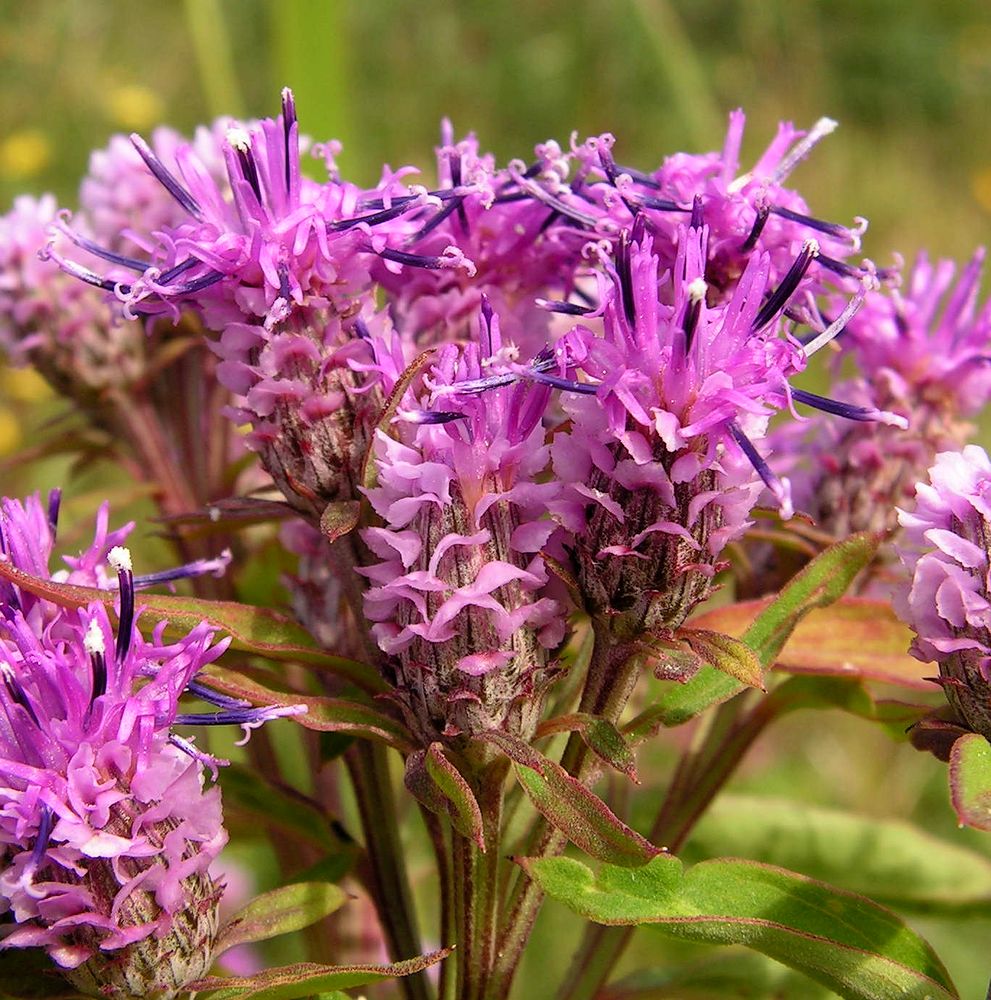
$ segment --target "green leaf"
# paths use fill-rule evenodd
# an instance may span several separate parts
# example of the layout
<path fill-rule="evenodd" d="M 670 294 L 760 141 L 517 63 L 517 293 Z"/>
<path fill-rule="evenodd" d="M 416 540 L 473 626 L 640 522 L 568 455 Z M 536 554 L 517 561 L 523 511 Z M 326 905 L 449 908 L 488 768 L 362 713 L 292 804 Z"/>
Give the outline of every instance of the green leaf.
<path fill-rule="evenodd" d="M 545 893 L 588 919 L 605 924 L 646 925 L 678 938 L 713 944 L 742 944 L 800 971 L 851 1000 L 950 1000 L 958 995 L 944 967 L 930 947 L 890 911 L 862 897 L 788 871 L 751 862 L 723 859 L 704 862 L 686 871 L 678 859 L 665 855 L 636 870 L 603 864 L 598 873 L 569 858 L 527 858 L 520 862 Z"/>
<path fill-rule="evenodd" d="M 514 769 L 517 779 L 534 805 L 550 823 L 567 835 L 572 842 L 592 857 L 618 865 L 635 866 L 643 865 L 661 852 L 617 817 L 602 800 L 555 762 L 542 757 L 536 767 L 514 761 Z"/>
<path fill-rule="evenodd" d="M 257 830 L 259 823 L 286 832 L 318 847 L 328 854 L 341 855 L 345 858 L 344 871 L 348 868 L 355 850 L 355 845 L 337 834 L 330 819 L 319 805 L 289 786 L 274 786 L 255 770 L 233 762 L 222 769 L 219 779 L 223 793 L 225 815 L 241 815 L 250 820 Z"/>
<path fill-rule="evenodd" d="M 931 666 L 922 663 L 908 653 L 913 634 L 896 616 L 890 602 L 856 597 L 843 597 L 827 608 L 814 609 L 797 625 L 774 664 L 775 668 L 793 673 L 807 673 L 859 677 L 927 691 L 933 690 L 931 682 L 924 679 L 932 672 Z M 690 623 L 740 636 L 760 612 L 768 606 L 768 601 L 749 601 L 722 607 L 701 615 Z"/>
<path fill-rule="evenodd" d="M 770 1000 L 835 1000 L 835 994 L 824 987 L 818 987 L 805 977 L 759 954 L 742 952 L 707 957 L 705 961 L 667 968 L 652 968 L 639 970 L 608 986 L 609 1000 Z"/>
<path fill-rule="evenodd" d="M 450 955 L 450 948 L 424 956 L 384 966 L 365 965 L 333 966 L 303 963 L 267 970 L 254 976 L 225 978 L 211 977 L 189 984 L 186 988 L 193 992 L 206 994 L 210 1000 L 292 1000 L 334 990 L 341 990 L 417 973 Z"/>
<path fill-rule="evenodd" d="M 959 738 L 954 744 L 950 755 L 949 776 L 952 803 L 961 824 L 991 832 L 991 746 L 985 737 L 972 732 Z"/>
<path fill-rule="evenodd" d="M 757 617 L 741 638 L 757 655 L 764 670 L 774 663 L 796 624 L 814 608 L 827 606 L 840 598 L 860 571 L 872 561 L 880 539 L 872 533 L 860 533 L 829 547 L 795 576 Z M 682 725 L 712 705 L 727 700 L 743 689 L 739 681 L 711 667 L 703 667 L 695 676 L 683 684 L 671 685 L 655 706 L 658 721 L 668 727 Z"/>
<path fill-rule="evenodd" d="M 540 739 L 564 732 L 577 731 L 590 749 L 605 762 L 628 777 L 636 783 L 640 783 L 633 753 L 627 741 L 612 722 L 587 713 L 577 712 L 547 720 L 538 727 L 535 739 Z"/>
<path fill-rule="evenodd" d="M 424 805 L 439 815 L 447 817 L 458 832 L 475 843 L 483 853 L 485 846 L 482 814 L 476 798 L 468 782 L 447 758 L 440 743 L 434 743 L 425 751 L 417 751 L 409 755 L 406 762 L 405 783 L 409 791 Z"/>
<path fill-rule="evenodd" d="M 135 602 L 143 625 L 167 622 L 166 639 L 187 633 L 204 621 L 231 638 L 231 649 L 260 655 L 272 660 L 305 663 L 343 678 L 372 693 L 384 693 L 390 687 L 372 667 L 346 658 L 334 656 L 323 650 L 308 632 L 290 618 L 268 609 L 239 603 L 172 595 L 137 594 Z M 115 592 L 60 583 L 34 577 L 0 560 L 0 577 L 37 596 L 63 607 L 76 608 L 99 602 L 112 609 L 115 601 Z"/>
<path fill-rule="evenodd" d="M 740 856 L 789 869 L 862 894 L 902 912 L 959 917 L 991 917 L 991 859 L 959 844 L 942 840 L 904 820 L 867 817 L 783 799 L 723 793 L 712 805 L 695 829 L 683 854 L 686 860 L 724 855 Z"/>
<path fill-rule="evenodd" d="M 714 668 L 745 685 L 765 690 L 762 665 L 761 661 L 750 646 L 740 640 L 719 632 L 692 627 L 679 629 L 676 635 L 679 640 L 684 641 L 695 654 L 704 659 L 707 665 Z"/>
<path fill-rule="evenodd" d="M 219 933 L 215 948 L 216 956 L 235 946 L 265 940 L 302 929 L 323 919 L 343 904 L 348 897 L 338 886 L 320 882 L 298 882 L 272 890 L 258 897 L 232 917 Z"/>
<path fill-rule="evenodd" d="M 414 748 L 409 733 L 399 721 L 372 707 L 350 699 L 303 695 L 292 692 L 275 691 L 240 673 L 211 664 L 203 668 L 197 678 L 215 691 L 235 697 L 241 698 L 256 706 L 305 706 L 306 712 L 288 717 L 305 728 L 326 732 L 343 732 L 378 740 L 404 753 Z"/>

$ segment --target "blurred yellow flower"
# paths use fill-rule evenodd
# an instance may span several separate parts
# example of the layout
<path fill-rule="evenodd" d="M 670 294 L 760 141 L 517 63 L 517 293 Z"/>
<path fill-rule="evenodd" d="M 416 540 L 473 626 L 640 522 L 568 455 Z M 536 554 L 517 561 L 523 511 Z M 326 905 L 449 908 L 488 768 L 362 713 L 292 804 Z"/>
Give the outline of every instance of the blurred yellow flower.
<path fill-rule="evenodd" d="M 46 134 L 36 128 L 23 128 L 10 133 L 0 144 L 0 174 L 6 179 L 19 179 L 34 176 L 46 167 L 52 157 L 52 143 Z"/>
<path fill-rule="evenodd" d="M 971 189 L 973 196 L 983 210 L 991 213 L 991 167 L 985 167 L 973 173 L 971 177 Z"/>
<path fill-rule="evenodd" d="M 27 367 L 20 368 L 4 367 L 0 369 L 0 397 L 27 402 L 35 402 L 52 397 L 51 388 L 34 369 Z"/>
<path fill-rule="evenodd" d="M 22 438 L 21 423 L 16 413 L 5 407 L 0 407 L 0 455 L 6 455 L 11 453 L 20 445 Z"/>
<path fill-rule="evenodd" d="M 146 128 L 157 123 L 164 115 L 164 108 L 161 100 L 155 92 L 141 84 L 127 84 L 110 89 L 106 99 L 108 113 L 115 123 L 124 128 L 137 130 Z"/>

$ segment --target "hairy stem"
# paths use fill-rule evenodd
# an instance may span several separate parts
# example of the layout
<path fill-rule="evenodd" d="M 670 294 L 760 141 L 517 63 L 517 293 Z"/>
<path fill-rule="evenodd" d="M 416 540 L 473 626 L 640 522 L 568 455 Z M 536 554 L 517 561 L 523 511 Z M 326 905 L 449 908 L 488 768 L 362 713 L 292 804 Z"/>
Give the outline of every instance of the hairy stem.
<path fill-rule="evenodd" d="M 385 933 L 388 950 L 393 960 L 407 959 L 422 954 L 419 932 L 400 839 L 398 820 L 385 747 L 366 741 L 357 741 L 345 754 L 359 809 L 371 877 L 370 886 L 379 919 Z M 424 972 L 400 979 L 401 987 L 407 1000 L 431 1000 L 432 990 Z"/>

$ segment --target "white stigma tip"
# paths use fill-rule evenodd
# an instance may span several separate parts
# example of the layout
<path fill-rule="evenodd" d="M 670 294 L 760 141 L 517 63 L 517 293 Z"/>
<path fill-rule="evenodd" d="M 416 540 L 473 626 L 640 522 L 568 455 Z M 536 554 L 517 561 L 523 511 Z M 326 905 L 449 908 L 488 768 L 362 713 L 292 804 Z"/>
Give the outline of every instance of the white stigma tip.
<path fill-rule="evenodd" d="M 237 126 L 232 126 L 227 130 L 226 137 L 228 143 L 234 148 L 245 153 L 251 149 L 251 139 L 249 133 L 243 127 Z"/>
<path fill-rule="evenodd" d="M 110 566 L 119 573 L 132 571 L 132 562 L 130 550 L 126 547 L 122 546 L 114 546 L 108 554 L 107 559 Z"/>
<path fill-rule="evenodd" d="M 702 277 L 697 277 L 690 282 L 687 288 L 688 297 L 695 303 L 703 301 L 707 293 L 708 285 Z"/>
<path fill-rule="evenodd" d="M 105 643 L 103 633 L 96 619 L 92 619 L 83 640 L 84 650 L 91 655 L 105 653 Z"/>
<path fill-rule="evenodd" d="M 815 238 L 808 238 L 803 245 L 803 251 L 807 252 L 816 257 L 820 255 L 820 244 Z"/>

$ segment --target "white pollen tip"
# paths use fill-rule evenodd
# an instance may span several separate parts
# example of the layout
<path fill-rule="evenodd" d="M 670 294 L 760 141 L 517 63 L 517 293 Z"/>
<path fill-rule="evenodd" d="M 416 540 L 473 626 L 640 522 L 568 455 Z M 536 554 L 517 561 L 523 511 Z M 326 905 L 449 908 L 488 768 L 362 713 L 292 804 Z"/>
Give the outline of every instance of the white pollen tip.
<path fill-rule="evenodd" d="M 96 619 L 92 619 L 83 640 L 84 650 L 90 654 L 101 654 L 105 653 L 105 646 L 104 635 Z"/>
<path fill-rule="evenodd" d="M 701 277 L 697 277 L 690 282 L 687 288 L 688 295 L 692 302 L 701 302 L 706 296 L 708 287 L 706 281 Z"/>
<path fill-rule="evenodd" d="M 127 547 L 121 546 L 114 546 L 108 554 L 107 559 L 110 566 L 119 573 L 124 571 L 128 572 L 132 572 L 132 560 L 130 551 Z"/>
<path fill-rule="evenodd" d="M 248 132 L 243 127 L 237 126 L 231 126 L 226 133 L 226 140 L 232 147 L 243 152 L 247 152 L 251 147 L 251 138 Z"/>
<path fill-rule="evenodd" d="M 807 239 L 803 245 L 803 250 L 810 253 L 814 256 L 818 256 L 820 253 L 820 246 L 819 241 L 813 238 Z"/>

